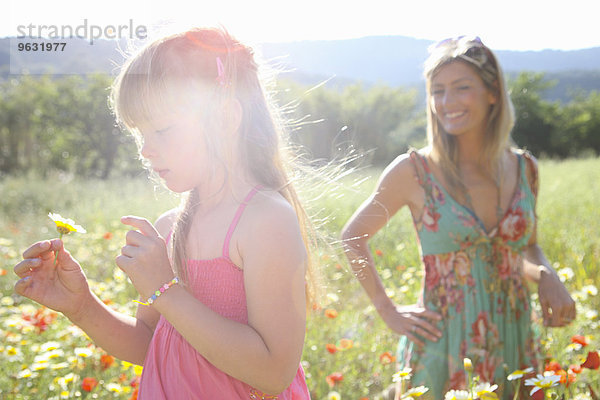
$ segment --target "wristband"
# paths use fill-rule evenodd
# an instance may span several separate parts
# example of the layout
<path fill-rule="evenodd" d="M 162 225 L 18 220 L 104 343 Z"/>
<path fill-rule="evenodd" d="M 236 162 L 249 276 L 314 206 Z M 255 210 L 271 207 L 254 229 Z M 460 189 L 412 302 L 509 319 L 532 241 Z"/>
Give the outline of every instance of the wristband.
<path fill-rule="evenodd" d="M 152 294 L 146 301 L 147 302 L 142 302 L 137 300 L 133 300 L 133 301 L 143 305 L 149 306 L 149 305 L 153 304 L 154 301 L 173 285 L 179 283 L 179 279 L 178 277 L 174 277 L 171 281 L 168 282 L 163 285 Z"/>

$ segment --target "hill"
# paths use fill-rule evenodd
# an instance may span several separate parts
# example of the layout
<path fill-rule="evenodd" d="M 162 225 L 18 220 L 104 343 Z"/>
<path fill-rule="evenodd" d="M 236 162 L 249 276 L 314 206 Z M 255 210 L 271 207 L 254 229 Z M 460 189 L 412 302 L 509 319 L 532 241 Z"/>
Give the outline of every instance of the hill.
<path fill-rule="evenodd" d="M 314 84 L 333 77 L 330 84 L 341 85 L 358 81 L 368 84 L 379 83 L 394 86 L 423 87 L 422 65 L 427 55 L 427 49 L 431 41 L 400 36 L 374 36 L 344 40 L 304 41 L 281 43 L 263 43 L 256 46 L 262 57 L 277 63 L 280 68 L 289 71 L 285 76 L 307 84 Z M 114 41 L 98 40 L 91 45 L 85 40 L 79 38 L 62 40 L 67 43 L 65 51 L 58 53 L 16 51 L 18 39 L 2 38 L 0 42 L 0 76 L 5 77 L 11 73 L 24 73 L 37 74 L 50 71 L 55 74 L 84 74 L 94 72 L 114 73 L 118 65 L 124 60 Z M 568 51 L 553 50 L 531 51 L 496 51 L 497 55 L 506 73 L 512 75 L 522 71 L 545 72 L 548 78 L 558 82 L 555 88 L 547 92 L 552 100 L 566 100 L 573 93 L 600 89 L 600 47 Z M 120 47 L 125 48 L 125 44 L 121 42 Z"/>

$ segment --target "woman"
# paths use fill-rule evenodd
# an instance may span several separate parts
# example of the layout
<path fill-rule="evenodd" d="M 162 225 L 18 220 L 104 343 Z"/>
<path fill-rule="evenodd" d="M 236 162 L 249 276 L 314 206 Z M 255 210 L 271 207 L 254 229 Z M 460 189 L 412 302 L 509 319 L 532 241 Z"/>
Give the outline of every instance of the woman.
<path fill-rule="evenodd" d="M 466 384 L 463 358 L 472 358 L 474 373 L 483 381 L 498 384 L 497 394 L 504 399 L 511 398 L 510 387 L 504 385 L 506 375 L 517 368 L 536 365 L 535 345 L 530 321 L 531 311 L 525 277 L 537 283 L 545 325 L 563 326 L 575 318 L 575 304 L 545 257 L 536 240 L 537 162 L 529 153 L 511 148 L 510 132 L 514 124 L 514 114 L 500 67 L 493 53 L 477 38 L 461 37 L 442 41 L 432 47 L 425 65 L 429 147 L 398 156 L 384 171 L 375 190 L 350 219 L 343 231 L 347 255 L 354 271 L 382 318 L 391 329 L 401 335 L 398 352 L 401 367 L 410 366 L 413 370 L 412 386 L 424 385 L 430 388 L 428 397 L 440 400 L 448 390 L 465 388 Z M 414 221 L 425 271 L 423 290 L 418 304 L 398 306 L 386 295 L 367 242 L 404 206 L 408 206 Z"/>

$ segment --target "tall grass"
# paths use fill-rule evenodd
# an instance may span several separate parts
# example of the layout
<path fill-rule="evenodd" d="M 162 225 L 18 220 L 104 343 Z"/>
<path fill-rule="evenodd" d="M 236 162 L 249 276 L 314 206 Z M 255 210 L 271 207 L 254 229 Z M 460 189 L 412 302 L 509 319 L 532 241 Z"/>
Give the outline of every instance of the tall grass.
<path fill-rule="evenodd" d="M 123 370 L 128 366 L 104 368 L 100 360 L 102 352 L 99 348 L 82 363 L 81 357 L 70 358 L 65 354 L 57 358 L 69 366 L 54 370 L 48 367 L 33 370 L 41 345 L 64 337 L 69 328 L 68 321 L 59 315 L 45 330 L 17 321 L 40 307 L 12 293 L 12 287 L 17 278 L 11 273 L 22 252 L 31 242 L 56 236 L 47 212 L 57 212 L 74 219 L 88 230 L 89 234 L 66 237 L 67 246 L 80 261 L 101 297 L 121 310 L 132 311 L 131 300 L 136 292 L 114 265 L 114 258 L 119 252 L 126 228 L 119 223 L 120 216 L 130 214 L 143 216 L 153 221 L 164 211 L 178 204 L 179 199 L 162 189 L 157 189 L 143 177 L 108 181 L 67 180 L 57 176 L 53 179 L 21 178 L 4 178 L 0 183 L 0 267 L 5 273 L 0 275 L 0 361 L 6 374 L 0 376 L 0 398 L 37 399 L 42 392 L 46 398 L 71 398 L 95 393 L 100 397 L 129 398 L 132 392 L 129 382 L 135 382 L 135 374 Z M 323 246 L 317 256 L 324 278 L 324 295 L 309 318 L 303 358 L 309 386 L 314 399 L 324 399 L 333 389 L 341 394 L 343 399 L 374 398 L 391 383 L 395 367 L 393 359 L 398 338 L 383 324 L 358 283 L 346 266 L 337 241 L 342 226 L 375 186 L 380 170 L 365 170 L 349 176 L 325 190 L 303 190 L 305 199 L 321 230 L 330 240 L 332 246 Z M 600 159 L 541 161 L 540 166 L 541 188 L 538 205 L 538 242 L 577 298 L 580 316 L 570 327 L 550 330 L 546 341 L 548 352 L 561 357 L 570 336 L 575 333 L 590 334 L 598 328 L 599 297 L 592 288 L 599 283 L 598 260 L 600 256 L 600 199 Z M 399 304 L 414 303 L 418 295 L 422 274 L 416 240 L 408 210 L 401 210 L 371 242 L 379 270 L 391 297 Z M 66 354 L 87 344 L 86 337 L 75 336 L 62 345 Z M 82 378 L 92 376 L 102 382 L 89 393 L 81 389 Z M 343 380 L 332 379 L 333 373 L 339 373 Z M 68 383 L 62 378 L 73 373 Z M 599 339 L 592 336 L 597 349 Z"/>

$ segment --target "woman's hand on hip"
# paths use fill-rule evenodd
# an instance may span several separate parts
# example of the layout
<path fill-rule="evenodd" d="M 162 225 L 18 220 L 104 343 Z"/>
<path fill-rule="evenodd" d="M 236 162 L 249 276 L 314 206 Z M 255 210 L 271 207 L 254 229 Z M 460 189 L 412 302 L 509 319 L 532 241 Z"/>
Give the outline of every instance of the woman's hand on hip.
<path fill-rule="evenodd" d="M 379 311 L 381 316 L 390 329 L 399 334 L 407 336 L 409 339 L 421 347 L 425 344 L 424 339 L 432 341 L 436 341 L 442 337 L 442 332 L 436 327 L 436 323 L 442 320 L 442 316 L 436 312 L 427 309 L 416 304 L 414 305 L 398 306 L 388 307 Z"/>

